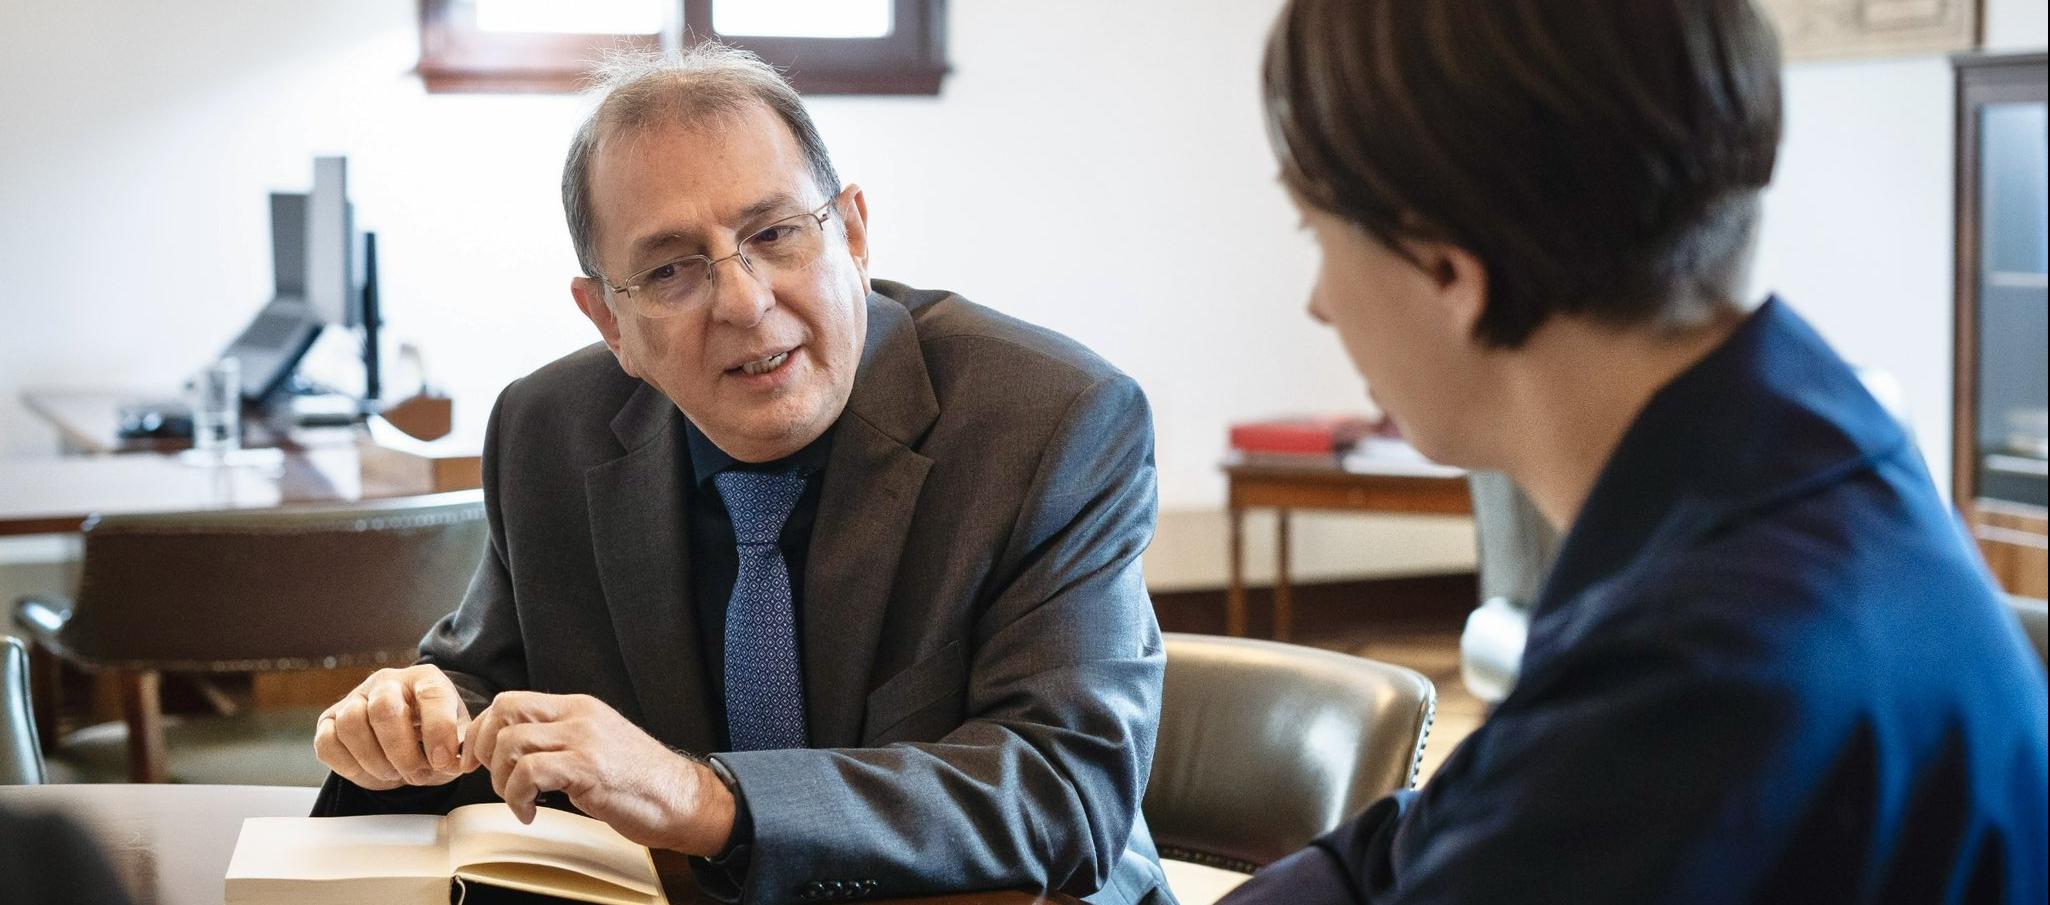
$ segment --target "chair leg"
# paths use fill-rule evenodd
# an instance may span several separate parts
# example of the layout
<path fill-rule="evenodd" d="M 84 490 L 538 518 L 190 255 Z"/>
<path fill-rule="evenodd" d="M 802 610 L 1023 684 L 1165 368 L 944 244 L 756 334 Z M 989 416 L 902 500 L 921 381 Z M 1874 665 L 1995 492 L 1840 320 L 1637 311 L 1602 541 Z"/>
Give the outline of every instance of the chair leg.
<path fill-rule="evenodd" d="M 124 671 L 120 676 L 124 720 L 127 727 L 127 747 L 130 781 L 136 783 L 162 783 L 168 780 L 160 692 L 160 673 L 153 671 Z"/>

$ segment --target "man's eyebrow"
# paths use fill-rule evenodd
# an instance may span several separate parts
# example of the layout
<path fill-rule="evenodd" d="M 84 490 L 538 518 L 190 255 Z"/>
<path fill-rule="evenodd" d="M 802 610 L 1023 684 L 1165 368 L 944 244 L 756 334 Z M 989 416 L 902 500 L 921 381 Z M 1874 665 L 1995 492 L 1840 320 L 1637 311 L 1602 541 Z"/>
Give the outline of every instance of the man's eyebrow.
<path fill-rule="evenodd" d="M 690 230 L 663 232 L 648 236 L 635 242 L 631 252 L 634 260 L 639 261 L 657 252 L 668 248 L 693 244 L 702 251 L 704 244 L 702 237 Z M 796 205 L 796 198 L 788 193 L 778 193 L 758 200 L 742 208 L 728 220 L 726 224 L 737 230 L 764 216 Z"/>
<path fill-rule="evenodd" d="M 630 261 L 637 263 L 659 251 L 675 246 L 684 246 L 694 241 L 693 237 L 680 232 L 666 232 L 649 236 L 634 243 L 631 253 Z"/>
<path fill-rule="evenodd" d="M 797 202 L 793 195 L 786 193 L 778 193 L 755 202 L 742 209 L 732 221 L 732 225 L 738 228 L 778 210 L 795 207 Z"/>

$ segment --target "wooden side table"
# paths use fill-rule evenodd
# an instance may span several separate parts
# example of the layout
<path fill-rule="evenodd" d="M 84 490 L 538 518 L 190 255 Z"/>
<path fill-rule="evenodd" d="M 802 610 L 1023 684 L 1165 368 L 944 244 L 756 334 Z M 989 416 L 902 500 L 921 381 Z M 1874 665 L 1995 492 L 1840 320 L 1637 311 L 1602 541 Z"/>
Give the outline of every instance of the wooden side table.
<path fill-rule="evenodd" d="M 1267 507 L 1277 509 L 1277 525 L 1274 638 L 1288 641 L 1292 628 L 1290 513 L 1297 509 L 1410 514 L 1470 515 L 1471 501 L 1464 471 L 1401 457 L 1352 456 L 1343 461 L 1311 459 L 1300 463 L 1268 457 L 1248 458 L 1234 455 L 1222 465 L 1227 476 L 1230 529 L 1230 580 L 1227 599 L 1227 633 L 1244 637 L 1248 626 L 1244 577 L 1243 522 L 1246 508 Z"/>

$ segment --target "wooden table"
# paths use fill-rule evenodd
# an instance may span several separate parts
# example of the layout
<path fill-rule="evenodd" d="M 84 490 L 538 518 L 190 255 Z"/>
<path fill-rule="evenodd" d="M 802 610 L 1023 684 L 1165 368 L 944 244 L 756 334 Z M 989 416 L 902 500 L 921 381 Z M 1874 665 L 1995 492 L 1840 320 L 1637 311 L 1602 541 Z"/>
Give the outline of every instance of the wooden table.
<path fill-rule="evenodd" d="M 1230 530 L 1230 581 L 1227 598 L 1227 634 L 1244 637 L 1248 624 L 1245 598 L 1243 520 L 1247 508 L 1268 507 L 1277 509 L 1276 573 L 1274 591 L 1274 638 L 1288 640 L 1292 631 L 1290 511 L 1304 509 L 1409 514 L 1470 515 L 1471 501 L 1464 471 L 1424 462 L 1407 455 L 1353 456 L 1344 460 L 1307 458 L 1303 460 L 1233 456 L 1222 465 L 1227 477 Z"/>
<path fill-rule="evenodd" d="M 91 515 L 271 508 L 300 503 L 329 503 L 477 488 L 481 482 L 481 435 L 457 435 L 430 442 L 411 438 L 378 415 L 360 425 L 267 432 L 252 425 L 253 447 L 236 451 L 223 460 L 198 457 L 184 449 L 185 441 L 122 441 L 114 436 L 115 414 L 123 395 L 115 392 L 24 393 L 24 403 L 58 430 L 64 455 L 0 459 L 0 536 L 76 532 Z"/>
<path fill-rule="evenodd" d="M 0 806 L 13 811 L 57 811 L 77 819 L 97 842 L 137 905 L 221 905 L 224 895 L 224 874 L 244 817 L 306 815 L 311 809 L 317 789 L 249 786 L 116 785 L 43 785 L 39 786 L 0 786 Z"/>
<path fill-rule="evenodd" d="M 0 536 L 76 532 L 92 515 L 264 508 L 300 503 L 352 501 L 366 497 L 357 450 L 347 446 L 289 452 L 249 450 L 219 464 L 167 454 L 60 456 L 0 459 Z"/>
<path fill-rule="evenodd" d="M 250 786 L 109 785 L 46 785 L 42 786 L 0 786 L 0 807 L 23 811 L 59 811 L 79 820 L 99 843 L 138 905 L 220 905 L 224 897 L 224 878 L 244 817 L 306 815 L 312 808 L 316 789 Z M 1078 905 L 1066 896 L 1042 897 L 1027 893 L 1004 891 L 930 897 L 913 901 L 933 905 Z M 672 905 L 692 905 L 713 900 L 700 896 L 684 859 L 656 857 Z"/>
<path fill-rule="evenodd" d="M 123 438 L 119 435 L 120 411 L 125 404 L 163 400 L 141 391 L 112 389 L 34 389 L 20 394 L 22 405 L 57 432 L 61 451 L 74 454 L 169 452 L 190 448 L 190 439 Z M 282 447 L 299 448 L 353 445 L 353 434 L 349 427 L 286 428 L 244 411 L 242 446 L 254 448 Z"/>

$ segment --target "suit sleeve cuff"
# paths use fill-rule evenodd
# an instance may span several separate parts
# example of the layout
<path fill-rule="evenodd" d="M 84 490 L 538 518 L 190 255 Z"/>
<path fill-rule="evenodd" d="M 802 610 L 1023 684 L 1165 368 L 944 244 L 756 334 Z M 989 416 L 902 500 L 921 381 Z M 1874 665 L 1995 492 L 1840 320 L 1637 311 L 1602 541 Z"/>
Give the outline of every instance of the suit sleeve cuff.
<path fill-rule="evenodd" d="M 456 782 L 430 787 L 401 787 L 384 791 L 367 790 L 331 773 L 318 794 L 312 815 L 318 817 L 399 814 L 445 814 L 452 806 L 457 796 Z"/>
<path fill-rule="evenodd" d="M 753 825 L 743 792 L 733 775 L 715 756 L 706 760 L 707 765 L 727 788 L 734 800 L 735 809 L 732 832 L 724 850 L 709 858 L 691 858 L 690 862 L 701 891 L 723 902 L 737 902 L 741 899 L 751 860 L 753 844 Z"/>

